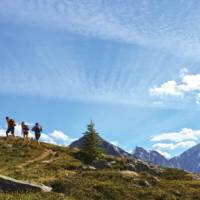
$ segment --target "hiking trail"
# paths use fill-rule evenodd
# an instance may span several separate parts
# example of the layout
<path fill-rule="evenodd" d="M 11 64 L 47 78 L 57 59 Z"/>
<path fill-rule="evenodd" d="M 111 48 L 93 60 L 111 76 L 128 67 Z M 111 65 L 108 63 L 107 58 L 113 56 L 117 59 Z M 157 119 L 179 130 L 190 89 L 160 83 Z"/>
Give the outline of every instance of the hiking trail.
<path fill-rule="evenodd" d="M 36 157 L 33 159 L 27 161 L 17 166 L 18 168 L 22 168 L 35 162 L 40 161 L 44 159 L 50 155 L 53 154 L 51 155 L 56 155 L 54 154 L 56 153 L 51 150 L 46 149 L 41 155 Z"/>

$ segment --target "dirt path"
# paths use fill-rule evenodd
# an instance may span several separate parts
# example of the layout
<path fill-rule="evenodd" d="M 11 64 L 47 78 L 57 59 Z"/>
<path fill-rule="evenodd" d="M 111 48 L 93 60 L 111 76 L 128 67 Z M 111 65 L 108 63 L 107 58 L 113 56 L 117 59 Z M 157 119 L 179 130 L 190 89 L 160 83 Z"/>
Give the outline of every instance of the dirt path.
<path fill-rule="evenodd" d="M 31 164 L 35 162 L 40 161 L 44 159 L 50 155 L 50 154 L 54 154 L 54 152 L 50 150 L 46 149 L 40 156 L 36 157 L 21 164 L 17 166 L 17 167 L 21 168 Z"/>
<path fill-rule="evenodd" d="M 59 158 L 50 158 L 49 160 L 45 160 L 45 158 L 46 158 L 50 155 L 51 155 L 55 156 L 56 154 L 57 153 L 51 150 L 45 149 L 45 151 L 40 155 L 34 158 L 32 158 L 29 160 L 25 161 L 25 162 L 15 166 L 17 167 L 15 168 L 22 168 L 27 166 L 33 163 L 40 161 L 44 163 L 50 163 Z M 1 168 L 0 171 L 0 173 L 3 173 L 9 169 L 10 168 Z"/>

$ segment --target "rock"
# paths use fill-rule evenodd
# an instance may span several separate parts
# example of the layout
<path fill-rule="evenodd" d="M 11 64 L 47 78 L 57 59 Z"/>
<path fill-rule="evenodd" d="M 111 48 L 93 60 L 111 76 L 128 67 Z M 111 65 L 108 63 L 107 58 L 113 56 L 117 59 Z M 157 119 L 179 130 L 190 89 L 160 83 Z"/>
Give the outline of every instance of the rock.
<path fill-rule="evenodd" d="M 6 147 L 11 148 L 14 146 L 11 144 L 6 144 Z"/>
<path fill-rule="evenodd" d="M 193 176 L 192 177 L 193 180 L 198 180 L 199 181 L 200 179 L 200 175 L 196 174 Z"/>
<path fill-rule="evenodd" d="M 81 164 L 78 168 L 78 169 L 83 170 L 96 170 L 96 168 L 94 166 Z"/>
<path fill-rule="evenodd" d="M 26 192 L 30 191 L 34 192 L 35 191 L 40 191 L 49 192 L 53 189 L 50 187 L 48 187 L 44 185 L 35 184 L 26 182 L 24 181 L 18 180 L 8 177 L 0 175 L 0 191 L 7 192 Z"/>
<path fill-rule="evenodd" d="M 150 170 L 150 166 L 146 163 L 142 161 L 138 161 L 136 164 L 136 166 L 135 166 L 137 171 L 141 172 L 146 171 L 146 172 Z"/>
<path fill-rule="evenodd" d="M 95 170 L 97 169 L 93 166 L 90 166 L 89 164 L 88 169 L 91 170 Z"/>
<path fill-rule="evenodd" d="M 139 185 L 143 187 L 150 187 L 152 185 L 146 180 L 139 180 L 138 182 L 138 186 Z"/>
<path fill-rule="evenodd" d="M 110 165 L 112 165 L 116 164 L 116 161 L 113 161 L 109 162 Z"/>
<path fill-rule="evenodd" d="M 122 175 L 129 176 L 139 176 L 139 174 L 133 171 L 125 170 L 120 172 Z"/>
<path fill-rule="evenodd" d="M 172 191 L 176 196 L 181 197 L 181 192 L 177 190 L 173 191 Z"/>
<path fill-rule="evenodd" d="M 160 167 L 156 165 L 149 164 L 146 162 L 139 160 L 138 160 L 135 166 L 136 167 L 136 171 L 139 172 L 146 172 L 150 173 L 154 175 L 159 175 L 160 173 Z"/>
<path fill-rule="evenodd" d="M 136 168 L 134 164 L 130 163 L 129 163 L 125 165 L 125 168 L 130 171 L 136 171 Z"/>
<path fill-rule="evenodd" d="M 96 160 L 94 162 L 93 160 L 92 167 L 93 165 L 96 169 L 100 169 L 111 168 L 111 165 L 113 164 L 106 162 L 108 161 Z"/>

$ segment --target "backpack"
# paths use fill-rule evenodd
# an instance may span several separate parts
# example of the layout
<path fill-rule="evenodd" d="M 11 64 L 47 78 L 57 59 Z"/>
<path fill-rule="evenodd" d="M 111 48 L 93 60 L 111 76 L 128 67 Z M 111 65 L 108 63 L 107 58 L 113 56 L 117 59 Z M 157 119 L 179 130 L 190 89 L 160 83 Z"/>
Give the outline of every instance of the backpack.
<path fill-rule="evenodd" d="M 26 125 L 24 125 L 23 128 L 25 131 L 29 131 L 29 127 Z"/>
<path fill-rule="evenodd" d="M 42 131 L 42 127 L 40 126 L 34 126 L 32 130 L 37 133 L 40 133 Z"/>
<path fill-rule="evenodd" d="M 9 126 L 13 126 L 12 127 L 16 126 L 16 124 L 15 120 L 11 119 L 9 121 Z"/>

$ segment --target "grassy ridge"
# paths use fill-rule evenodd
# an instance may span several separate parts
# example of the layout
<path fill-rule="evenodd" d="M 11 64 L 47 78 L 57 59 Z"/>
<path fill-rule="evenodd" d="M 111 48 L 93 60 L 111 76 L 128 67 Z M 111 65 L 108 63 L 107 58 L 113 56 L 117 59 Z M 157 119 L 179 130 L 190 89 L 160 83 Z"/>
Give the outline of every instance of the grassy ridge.
<path fill-rule="evenodd" d="M 25 193 L 21 194 L 17 193 L 11 194 L 0 193 L 0 200 L 8 199 L 9 200 L 37 200 L 41 199 L 52 200 L 80 200 L 78 199 L 85 200 L 91 199 L 98 200 L 122 200 L 120 199 L 146 200 L 200 200 L 200 181 L 196 180 L 195 182 L 192 177 L 193 175 L 179 170 L 171 169 L 164 169 L 160 175 L 154 176 L 146 172 L 136 173 L 130 173 L 122 172 L 124 166 L 123 165 L 120 158 L 104 157 L 108 160 L 113 160 L 117 163 L 113 168 L 101 170 L 80 170 L 79 167 L 81 163 L 75 156 L 78 150 L 74 149 L 61 147 L 44 143 L 39 146 L 33 143 L 28 145 L 24 145 L 22 140 L 20 139 L 6 141 L 4 138 L 0 138 L 0 174 L 12 177 L 17 179 L 26 180 L 38 183 L 42 183 L 54 187 L 54 192 L 50 193 Z"/>

